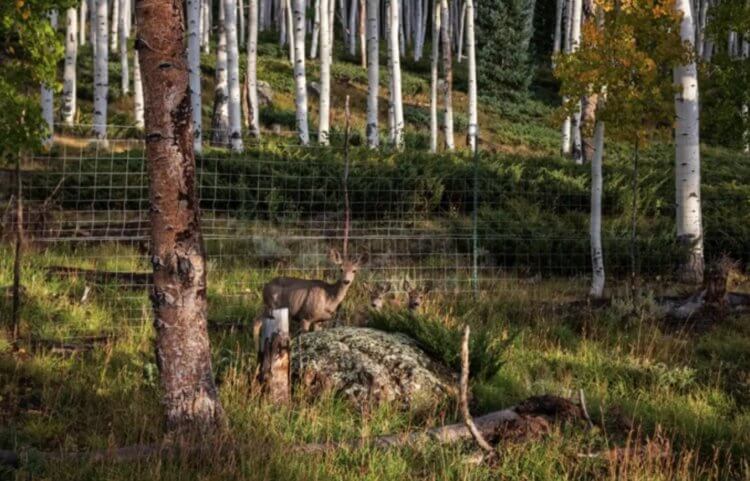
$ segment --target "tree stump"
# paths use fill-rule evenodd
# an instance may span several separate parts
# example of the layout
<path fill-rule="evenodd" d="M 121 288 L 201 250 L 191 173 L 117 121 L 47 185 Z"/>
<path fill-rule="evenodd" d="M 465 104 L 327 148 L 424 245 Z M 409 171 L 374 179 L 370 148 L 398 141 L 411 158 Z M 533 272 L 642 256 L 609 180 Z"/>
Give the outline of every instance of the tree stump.
<path fill-rule="evenodd" d="M 287 308 L 272 310 L 273 317 L 263 319 L 260 338 L 260 349 L 258 354 L 259 366 L 257 381 L 261 387 L 261 393 L 273 403 L 289 403 L 291 396 L 290 365 L 290 349 L 291 343 L 289 333 L 289 312 Z"/>

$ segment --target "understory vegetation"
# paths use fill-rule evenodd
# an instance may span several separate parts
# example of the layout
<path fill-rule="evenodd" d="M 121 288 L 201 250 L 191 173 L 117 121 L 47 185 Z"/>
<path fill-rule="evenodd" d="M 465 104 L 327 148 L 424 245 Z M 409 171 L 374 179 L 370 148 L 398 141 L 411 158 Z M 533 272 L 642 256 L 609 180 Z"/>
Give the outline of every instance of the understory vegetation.
<path fill-rule="evenodd" d="M 733 315 L 709 324 L 665 320 L 653 297 L 684 288 L 667 280 L 681 254 L 674 240 L 673 146 L 657 143 L 642 153 L 637 172 L 636 238 L 633 242 L 632 146 L 616 143 L 606 146 L 603 235 L 610 301 L 601 305 L 585 302 L 589 269 L 589 166 L 577 166 L 557 154 L 559 141 L 548 78 L 539 73 L 528 97 L 486 101 L 481 111 L 482 155 L 426 153 L 430 61 L 405 62 L 403 80 L 408 123 L 406 151 L 374 153 L 362 147 L 366 72 L 348 60 L 334 63 L 333 126 L 343 126 L 343 95 L 352 96 L 354 133 L 349 184 L 353 230 L 411 219 L 427 240 L 412 249 L 424 255 L 399 258 L 393 280 L 405 279 L 434 260 L 423 249 L 439 232 L 457 240 L 445 250 L 460 259 L 471 257 L 471 219 L 476 192 L 480 265 L 494 273 L 476 297 L 466 290 L 434 289 L 419 315 L 394 306 L 378 314 L 367 312 L 368 296 L 360 281 L 376 274 L 363 268 L 335 321 L 345 325 L 364 312 L 368 325 L 413 336 L 428 354 L 457 370 L 462 325 L 471 325 L 472 412 L 479 414 L 512 406 L 532 395 L 553 394 L 575 399 L 583 389 L 594 426 L 590 431 L 561 425 L 542 437 L 503 440 L 494 463 L 477 463 L 473 444 L 441 445 L 428 441 L 407 447 L 384 449 L 370 443 L 313 455 L 295 451 L 305 443 L 352 440 L 460 422 L 460 413 L 449 409 L 416 415 L 383 402 L 358 411 L 331 394 L 312 401 L 297 391 L 289 408 L 262 402 L 250 385 L 257 364 L 250 327 L 262 304 L 260 285 L 280 273 L 311 277 L 311 269 L 288 269 L 286 264 L 322 247 L 313 240 L 282 246 L 272 240 L 278 229 L 293 231 L 323 212 L 342 211 L 343 132 L 334 130 L 331 149 L 293 147 L 290 133 L 271 134 L 239 156 L 211 147 L 198 159 L 200 198 L 207 226 L 209 324 L 213 364 L 230 433 L 216 452 L 123 462 L 46 461 L 39 453 L 80 452 L 160 442 L 163 432 L 151 307 L 142 278 L 116 277 L 92 282 L 80 273 L 54 273 L 55 265 L 143 275 L 152 269 L 140 241 L 44 243 L 45 228 L 66 225 L 66 212 L 84 208 L 105 215 L 141 209 L 147 196 L 143 152 L 115 140 L 142 134 L 131 127 L 131 99 L 119 97 L 112 81 L 112 117 L 112 152 L 86 145 L 83 130 L 70 129 L 48 155 L 37 157 L 23 179 L 29 210 L 51 198 L 50 222 L 41 227 L 28 219 L 29 243 L 23 263 L 23 301 L 18 349 L 0 336 L 0 448 L 19 451 L 27 460 L 15 479 L 134 480 L 485 480 L 750 480 L 750 314 Z M 743 264 L 750 262 L 750 165 L 739 151 L 704 144 L 703 209 L 707 258 L 728 254 Z M 293 79 L 285 54 L 270 36 L 260 44 L 258 77 L 270 83 L 275 100 L 261 112 L 264 127 L 294 128 Z M 0 244 L 0 326 L 11 323 L 12 245 Z M 83 53 L 80 67 L 81 124 L 90 124 L 92 90 L 91 55 Z M 635 245 L 639 290 L 632 291 L 625 280 L 631 269 L 631 247 Z M 204 92 L 212 92 L 213 56 L 203 56 Z M 454 85 L 461 90 L 467 80 L 459 64 Z M 466 96 L 456 91 L 454 108 L 464 111 Z M 211 107 L 205 95 L 204 119 L 210 119 Z M 317 76 L 317 62 L 310 61 L 308 75 Z M 117 78 L 118 61 L 110 62 L 111 76 Z M 380 99 L 383 120 L 387 109 L 384 93 Z M 622 457 L 613 448 L 631 446 Z M 457 114 L 457 130 L 467 120 Z M 385 236 L 380 255 L 390 247 Z M 0 468 L 0 478 L 14 476 Z"/>

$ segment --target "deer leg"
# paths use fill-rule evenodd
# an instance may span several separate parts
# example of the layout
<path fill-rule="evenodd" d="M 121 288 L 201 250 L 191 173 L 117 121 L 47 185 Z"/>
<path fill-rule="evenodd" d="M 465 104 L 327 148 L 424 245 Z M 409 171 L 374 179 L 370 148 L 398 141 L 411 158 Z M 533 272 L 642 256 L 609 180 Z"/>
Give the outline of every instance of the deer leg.
<path fill-rule="evenodd" d="M 312 322 L 306 319 L 301 320 L 301 324 L 302 332 L 308 332 L 310 331 L 313 324 Z"/>
<path fill-rule="evenodd" d="M 312 330 L 315 331 L 319 331 L 323 330 L 323 323 L 321 322 L 317 322 L 312 325 Z"/>

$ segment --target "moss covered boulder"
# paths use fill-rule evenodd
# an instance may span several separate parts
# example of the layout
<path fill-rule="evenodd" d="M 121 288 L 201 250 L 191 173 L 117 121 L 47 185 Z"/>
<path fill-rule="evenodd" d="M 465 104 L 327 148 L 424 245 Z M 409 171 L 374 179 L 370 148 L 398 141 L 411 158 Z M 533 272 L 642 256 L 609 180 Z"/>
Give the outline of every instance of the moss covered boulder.
<path fill-rule="evenodd" d="M 292 345 L 292 375 L 296 385 L 301 386 L 310 396 L 317 396 L 326 391 L 331 391 L 346 398 L 358 407 L 364 408 L 371 403 L 392 402 L 409 409 L 421 409 L 436 406 L 451 400 L 455 395 L 456 377 L 446 367 L 430 358 L 422 351 L 414 340 L 403 334 L 385 332 L 368 328 L 339 327 L 330 329 L 302 334 Z"/>

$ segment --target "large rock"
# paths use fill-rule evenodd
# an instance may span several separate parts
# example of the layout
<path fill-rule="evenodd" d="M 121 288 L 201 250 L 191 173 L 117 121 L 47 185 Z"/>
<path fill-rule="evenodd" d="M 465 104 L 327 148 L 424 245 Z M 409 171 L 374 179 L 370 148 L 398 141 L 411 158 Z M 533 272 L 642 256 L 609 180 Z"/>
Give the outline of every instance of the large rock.
<path fill-rule="evenodd" d="M 369 328 L 338 327 L 330 329 L 302 334 L 292 345 L 292 375 L 295 382 L 300 383 L 310 396 L 316 396 L 329 389 L 346 398 L 361 409 L 371 403 L 394 402 L 404 408 L 417 409 L 434 407 L 455 397 L 455 377 L 447 368 L 428 357 L 411 338 L 399 333 L 388 333 Z"/>

